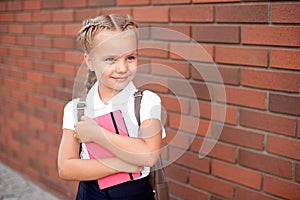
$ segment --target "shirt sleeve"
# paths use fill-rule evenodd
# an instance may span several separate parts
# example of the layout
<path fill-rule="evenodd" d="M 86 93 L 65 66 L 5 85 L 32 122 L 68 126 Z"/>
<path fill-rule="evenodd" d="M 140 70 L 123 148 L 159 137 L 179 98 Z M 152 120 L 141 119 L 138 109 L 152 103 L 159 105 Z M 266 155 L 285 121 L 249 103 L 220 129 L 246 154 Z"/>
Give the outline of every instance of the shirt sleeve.
<path fill-rule="evenodd" d="M 147 90 L 143 92 L 143 95 L 141 103 L 140 118 L 141 122 L 142 122 L 148 119 L 157 119 L 161 121 L 161 101 L 160 97 L 156 94 L 150 91 Z M 165 128 L 164 130 L 164 126 L 162 123 L 162 136 L 163 138 L 166 137 Z"/>
<path fill-rule="evenodd" d="M 62 128 L 65 129 L 75 130 L 74 125 L 77 121 L 77 112 L 76 107 L 77 109 L 78 98 L 67 103 L 64 108 L 63 115 L 63 119 Z"/>

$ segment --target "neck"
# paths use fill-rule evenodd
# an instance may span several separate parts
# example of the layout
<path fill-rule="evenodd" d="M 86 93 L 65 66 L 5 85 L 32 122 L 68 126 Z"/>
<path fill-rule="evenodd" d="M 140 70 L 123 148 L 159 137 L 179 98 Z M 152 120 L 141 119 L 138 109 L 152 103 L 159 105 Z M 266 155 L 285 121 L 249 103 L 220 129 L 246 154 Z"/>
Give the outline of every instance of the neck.
<path fill-rule="evenodd" d="M 116 95 L 121 91 L 119 91 L 111 89 L 108 88 L 104 86 L 100 83 L 99 82 L 98 90 L 99 96 L 102 101 L 104 104 L 108 104 L 109 101 Z"/>

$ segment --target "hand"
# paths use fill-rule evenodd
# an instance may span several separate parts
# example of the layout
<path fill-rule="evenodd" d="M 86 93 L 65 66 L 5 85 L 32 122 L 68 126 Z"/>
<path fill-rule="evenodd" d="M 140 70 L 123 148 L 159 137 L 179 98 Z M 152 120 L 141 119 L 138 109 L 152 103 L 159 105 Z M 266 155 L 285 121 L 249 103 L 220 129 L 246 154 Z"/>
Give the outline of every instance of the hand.
<path fill-rule="evenodd" d="M 74 133 L 74 137 L 78 139 L 79 142 L 93 142 L 96 134 L 101 134 L 101 128 L 95 120 L 91 118 L 84 116 L 82 118 L 81 116 L 81 121 L 75 124 L 76 136 Z"/>

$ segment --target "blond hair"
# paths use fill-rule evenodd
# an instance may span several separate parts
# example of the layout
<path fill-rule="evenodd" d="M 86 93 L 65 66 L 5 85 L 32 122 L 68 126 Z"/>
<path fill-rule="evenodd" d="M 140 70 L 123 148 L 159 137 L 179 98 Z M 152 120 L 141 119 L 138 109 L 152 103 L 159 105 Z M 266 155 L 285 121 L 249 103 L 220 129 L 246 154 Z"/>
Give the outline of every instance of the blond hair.
<path fill-rule="evenodd" d="M 81 29 L 78 33 L 78 38 L 83 49 L 84 53 L 88 54 L 92 51 L 93 47 L 94 37 L 95 39 L 96 34 L 103 30 L 118 31 L 124 31 L 132 29 L 136 29 L 138 27 L 136 23 L 129 17 L 131 16 L 125 16 L 117 14 L 112 14 L 108 15 L 102 15 L 95 18 L 85 20 L 83 23 L 83 27 Z M 95 83 L 97 80 L 97 78 L 94 71 L 89 70 L 88 75 L 88 79 L 86 83 L 86 87 L 87 91 L 88 92 Z"/>

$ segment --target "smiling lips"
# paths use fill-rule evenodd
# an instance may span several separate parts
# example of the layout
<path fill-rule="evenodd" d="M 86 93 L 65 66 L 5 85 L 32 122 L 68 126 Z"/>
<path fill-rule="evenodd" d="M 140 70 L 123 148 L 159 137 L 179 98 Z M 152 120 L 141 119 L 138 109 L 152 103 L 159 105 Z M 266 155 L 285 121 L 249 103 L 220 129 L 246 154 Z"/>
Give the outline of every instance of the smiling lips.
<path fill-rule="evenodd" d="M 127 79 L 129 77 L 127 76 L 124 76 L 120 77 L 111 77 L 114 79 L 118 81 L 123 81 Z"/>

